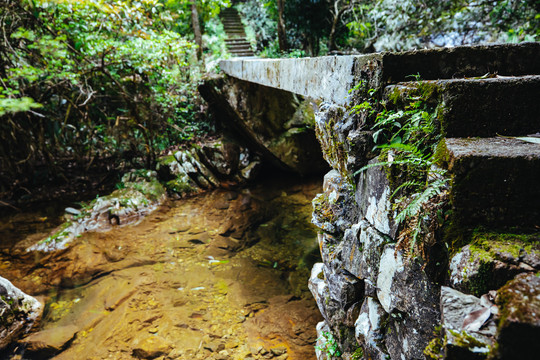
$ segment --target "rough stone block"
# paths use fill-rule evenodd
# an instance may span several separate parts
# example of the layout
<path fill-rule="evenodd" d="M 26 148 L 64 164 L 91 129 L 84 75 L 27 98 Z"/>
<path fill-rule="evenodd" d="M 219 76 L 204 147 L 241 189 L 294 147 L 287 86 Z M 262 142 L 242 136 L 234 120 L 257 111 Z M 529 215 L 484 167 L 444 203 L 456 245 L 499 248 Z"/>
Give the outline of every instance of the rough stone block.
<path fill-rule="evenodd" d="M 387 333 L 386 341 L 388 352 L 392 358 L 418 359 L 423 357 L 423 350 L 427 345 L 440 318 L 438 292 L 437 286 L 431 282 L 422 268 L 422 266 L 411 259 L 407 260 L 403 258 L 400 252 L 395 250 L 395 245 L 386 245 L 381 257 L 377 282 L 377 297 L 383 309 L 389 314 L 391 319 Z"/>
<path fill-rule="evenodd" d="M 370 224 L 377 230 L 394 238 L 396 235 L 398 227 L 393 218 L 392 206 L 390 200 L 391 191 L 386 173 L 380 165 L 375 167 L 371 167 L 364 171 L 360 174 L 356 189 L 355 198 L 361 213 Z M 374 158 L 368 164 L 376 164 L 380 160 Z"/>
<path fill-rule="evenodd" d="M 483 305 L 481 299 L 471 295 L 464 294 L 451 288 L 442 286 L 441 289 L 441 323 L 446 339 L 444 346 L 446 358 L 455 360 L 462 359 L 485 359 L 488 353 L 490 348 L 494 343 L 494 337 L 496 330 L 496 326 L 491 313 L 491 308 Z M 471 321 L 477 321 L 475 328 L 467 327 L 467 324 L 472 324 Z"/>
<path fill-rule="evenodd" d="M 438 118 L 441 122 L 440 129 L 448 137 L 490 137 L 499 135 L 512 136 L 520 136 L 536 132 L 540 127 L 540 119 L 537 115 L 540 111 L 540 82 L 540 75 L 518 77 L 497 77 L 481 79 L 456 79 L 402 83 L 386 87 L 385 92 L 387 98 L 407 100 L 412 93 L 416 93 L 422 88 L 425 93 L 420 96 L 430 96 L 423 101 L 430 101 L 439 104 Z"/>
<path fill-rule="evenodd" d="M 388 355 L 385 348 L 384 341 L 385 331 L 384 324 L 388 316 L 377 300 L 371 297 L 366 297 L 363 303 L 358 317 L 355 323 L 355 335 L 358 342 L 364 349 L 364 355 L 371 359 L 386 360 Z"/>
<path fill-rule="evenodd" d="M 383 250 L 387 240 L 382 235 L 382 234 L 375 229 L 366 221 L 361 221 L 360 224 L 361 228 L 360 241 L 362 248 L 361 258 L 359 259 L 360 265 L 360 277 L 364 279 L 373 289 L 377 283 L 377 276 L 379 272 L 379 267 Z"/>
<path fill-rule="evenodd" d="M 527 272 L 532 272 L 540 270 L 540 236 L 532 234 L 525 235 L 490 233 L 475 233 L 472 238 L 472 242 L 458 251 L 450 261 L 449 270 L 450 274 L 449 283 L 452 287 L 461 291 L 479 296 L 491 290 L 496 290 L 520 273 Z"/>
<path fill-rule="evenodd" d="M 362 259 L 362 245 L 359 238 L 360 232 L 360 224 L 354 224 L 351 228 L 346 230 L 344 234 L 343 239 L 337 246 L 335 251 L 336 255 L 335 260 L 330 263 L 333 268 L 337 268 L 339 267 L 344 269 L 357 277 L 361 277 Z"/>
<path fill-rule="evenodd" d="M 384 69 L 384 78 L 386 82 L 397 82 L 407 80 L 407 76 L 419 74 L 422 79 L 431 80 L 447 78 L 448 79 L 460 77 L 474 77 L 497 73 L 498 75 L 513 76 L 535 74 L 540 74 L 540 64 L 537 60 L 540 54 L 540 43 L 532 43 L 493 45 L 461 46 L 450 48 L 429 49 L 385 54 L 383 59 Z"/>
<path fill-rule="evenodd" d="M 490 226 L 494 228 L 511 227 L 533 227 L 540 224 L 540 187 L 535 185 L 540 177 L 540 145 L 515 139 L 498 137 L 499 138 L 478 138 L 474 139 L 448 138 L 444 140 L 444 149 L 440 150 L 441 160 L 445 162 L 452 177 L 452 184 L 450 196 L 456 226 L 471 228 L 481 225 Z"/>
<path fill-rule="evenodd" d="M 335 170 L 332 170 L 324 176 L 323 189 L 324 193 L 318 195 L 313 201 L 313 210 L 312 222 L 317 226 L 323 230 L 330 233 L 342 233 L 349 228 L 357 221 L 358 216 L 358 212 L 354 203 L 352 186 Z"/>
<path fill-rule="evenodd" d="M 498 345 L 499 357 L 503 359 L 522 359 L 530 360 L 537 359 L 540 352 L 540 312 L 540 273 L 535 274 L 520 274 L 497 292 L 496 302 L 499 307 L 500 317 L 498 329 Z"/>

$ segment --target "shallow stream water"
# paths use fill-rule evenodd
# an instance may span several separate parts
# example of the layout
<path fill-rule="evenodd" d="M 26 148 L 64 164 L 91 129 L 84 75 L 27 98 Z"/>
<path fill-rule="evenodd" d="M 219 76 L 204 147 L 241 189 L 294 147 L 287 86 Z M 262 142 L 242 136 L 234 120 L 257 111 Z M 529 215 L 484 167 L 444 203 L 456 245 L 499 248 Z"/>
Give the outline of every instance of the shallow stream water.
<path fill-rule="evenodd" d="M 52 358 L 57 359 L 277 359 L 304 360 L 314 359 L 315 325 L 321 319 L 307 286 L 310 267 L 319 257 L 315 228 L 311 223 L 311 201 L 321 187 L 320 180 L 308 181 L 269 179 L 263 183 L 244 189 L 214 191 L 184 200 L 172 201 L 135 225 L 115 228 L 107 232 L 88 233 L 75 240 L 68 249 L 47 255 L 28 254 L 23 251 L 24 247 L 41 236 L 46 237 L 46 226 L 31 228 L 27 235 L 20 236 L 16 245 L 5 246 L 1 256 L 0 273 L 24 291 L 38 297 L 46 304 L 43 318 L 38 328 L 28 338 L 28 344 L 10 348 L 4 359 Z"/>

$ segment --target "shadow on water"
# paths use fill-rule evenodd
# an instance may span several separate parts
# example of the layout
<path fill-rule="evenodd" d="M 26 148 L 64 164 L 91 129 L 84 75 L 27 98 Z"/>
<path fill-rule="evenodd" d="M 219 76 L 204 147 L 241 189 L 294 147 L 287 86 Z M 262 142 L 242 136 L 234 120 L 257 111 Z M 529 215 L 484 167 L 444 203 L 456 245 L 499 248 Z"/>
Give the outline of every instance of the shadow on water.
<path fill-rule="evenodd" d="M 175 359 L 267 359 L 314 360 L 315 325 L 321 319 L 307 286 L 311 266 L 320 259 L 315 229 L 311 222 L 311 200 L 321 189 L 320 178 L 300 180 L 286 176 L 266 176 L 265 180 L 243 189 L 218 190 L 187 199 L 170 202 L 136 225 L 116 228 L 108 232 L 87 233 L 75 241 L 69 249 L 34 260 L 12 251 L 12 258 L 2 258 L 2 273 L 24 291 L 31 294 L 41 294 L 46 306 L 39 328 L 24 339 L 5 359 L 53 358 L 58 359 L 129 359 L 146 358 Z M 35 234 L 22 238 L 23 243 Z"/>

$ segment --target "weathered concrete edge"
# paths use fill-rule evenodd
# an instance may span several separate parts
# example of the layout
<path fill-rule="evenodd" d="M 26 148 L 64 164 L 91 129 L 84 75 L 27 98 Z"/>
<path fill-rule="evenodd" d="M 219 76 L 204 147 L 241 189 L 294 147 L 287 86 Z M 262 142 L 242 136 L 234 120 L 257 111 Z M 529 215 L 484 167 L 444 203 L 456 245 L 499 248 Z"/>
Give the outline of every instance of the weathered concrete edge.
<path fill-rule="evenodd" d="M 292 92 L 304 96 L 333 102 L 342 105 L 346 104 L 349 99 L 349 90 L 354 86 L 355 80 L 354 70 L 358 65 L 362 65 L 373 59 L 380 59 L 383 54 L 375 53 L 376 54 L 345 56 L 331 56 L 312 58 L 286 59 L 244 59 L 224 60 L 220 62 L 220 67 L 227 75 L 251 82 Z"/>
<path fill-rule="evenodd" d="M 395 53 L 378 53 L 348 56 L 331 56 L 311 58 L 287 59 L 244 59 L 224 60 L 220 62 L 221 69 L 228 75 L 246 81 L 280 89 L 316 99 L 330 101 L 340 105 L 348 104 L 349 91 L 361 77 L 360 72 L 364 69 L 369 70 L 380 69 L 378 75 L 379 81 L 390 84 L 410 80 L 409 75 L 418 75 L 424 80 L 449 79 L 457 77 L 466 77 L 481 76 L 487 73 L 495 73 L 508 76 L 516 76 L 540 74 L 540 62 L 536 61 L 540 53 L 540 43 L 523 43 L 519 44 L 506 44 L 463 46 L 451 48 L 426 49 Z"/>

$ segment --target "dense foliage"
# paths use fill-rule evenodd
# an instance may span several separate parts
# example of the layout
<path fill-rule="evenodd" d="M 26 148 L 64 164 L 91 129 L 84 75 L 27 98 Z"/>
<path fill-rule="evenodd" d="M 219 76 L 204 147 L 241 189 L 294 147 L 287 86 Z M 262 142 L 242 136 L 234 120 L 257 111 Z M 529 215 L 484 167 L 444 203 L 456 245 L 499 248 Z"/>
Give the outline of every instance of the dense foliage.
<path fill-rule="evenodd" d="M 157 152 L 169 146 L 178 144 L 208 131 L 208 126 L 201 117 L 201 103 L 195 90 L 201 74 L 201 65 L 197 61 L 190 28 L 190 2 L 147 0 L 134 1 L 90 0 L 43 1 L 39 0 L 0 0 L 0 81 L 0 164 L 3 187 L 8 187 L 14 178 L 32 180 L 39 165 L 45 165 L 51 177 L 62 172 L 62 160 L 69 159 L 88 165 L 100 159 L 142 159 L 148 163 L 152 162 Z M 228 3 L 219 1 L 205 1 L 199 11 L 202 21 L 216 16 L 221 6 Z"/>
<path fill-rule="evenodd" d="M 128 160 L 143 166 L 151 165 L 157 153 L 167 148 L 191 141 L 210 132 L 211 128 L 196 90 L 202 72 L 226 55 L 223 27 L 217 17 L 221 9 L 231 5 L 229 0 L 0 0 L 0 192 L 13 187 L 15 183 L 30 183 L 36 179 L 36 168 L 46 169 L 41 177 L 61 177 L 68 162 L 88 167 L 104 159 L 118 166 Z M 540 38 L 540 0 L 446 0 L 246 0 L 237 4 L 260 55 L 267 57 L 290 56 L 314 56 L 343 51 L 362 52 L 493 42 L 535 41 Z"/>
<path fill-rule="evenodd" d="M 427 0 L 285 0 L 284 17 L 287 34 L 288 49 L 279 49 L 275 30 L 278 17 L 277 0 L 249 0 L 240 7 L 249 25 L 254 29 L 259 41 L 267 49 L 262 49 L 262 55 L 271 56 L 283 56 L 283 50 L 297 53 L 300 49 L 307 55 L 314 56 L 336 51 L 370 52 L 375 51 L 391 51 L 440 46 L 452 46 L 469 44 L 505 42 L 536 41 L 540 39 L 540 0 L 451 0 L 447 1 Z M 256 29 L 263 23 L 261 31 Z"/>

